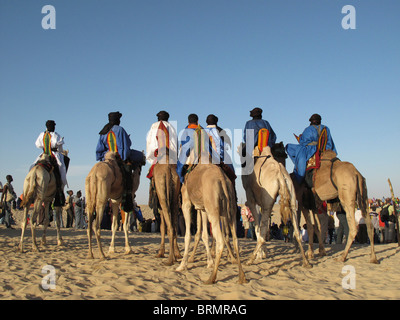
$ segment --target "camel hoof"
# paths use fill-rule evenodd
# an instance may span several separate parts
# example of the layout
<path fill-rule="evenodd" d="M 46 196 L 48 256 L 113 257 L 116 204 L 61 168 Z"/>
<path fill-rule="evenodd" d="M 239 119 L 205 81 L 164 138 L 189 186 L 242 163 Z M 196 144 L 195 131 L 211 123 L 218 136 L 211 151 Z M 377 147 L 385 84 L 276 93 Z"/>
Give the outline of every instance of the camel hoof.
<path fill-rule="evenodd" d="M 187 271 L 187 266 L 183 266 L 181 265 L 175 269 L 177 270 L 175 271 L 180 272 Z"/>
<path fill-rule="evenodd" d="M 380 264 L 380 262 L 375 258 L 374 258 L 370 260 L 370 263 L 376 264 Z"/>
<path fill-rule="evenodd" d="M 239 278 L 239 282 L 237 283 L 241 284 L 245 284 L 249 282 L 244 276 Z"/>
<path fill-rule="evenodd" d="M 184 257 L 182 255 L 178 253 L 179 254 L 175 254 L 175 259 L 178 260 L 182 259 Z"/>
<path fill-rule="evenodd" d="M 130 247 L 125 249 L 125 253 L 123 254 L 128 255 L 133 253 L 133 252 L 131 248 Z"/>
<path fill-rule="evenodd" d="M 323 257 L 327 255 L 326 251 L 322 251 L 322 253 L 320 250 L 319 255 L 319 257 Z"/>
<path fill-rule="evenodd" d="M 251 259 L 247 261 L 246 264 L 247 266 L 251 266 L 253 264 L 254 260 L 255 259 Z"/>
<path fill-rule="evenodd" d="M 334 259 L 335 261 L 343 263 L 347 260 L 341 256 L 342 257 L 338 257 Z"/>
<path fill-rule="evenodd" d="M 309 263 L 307 262 L 304 262 L 302 266 L 307 269 L 310 269 L 314 267 Z"/>
<path fill-rule="evenodd" d="M 217 282 L 211 278 L 204 282 L 205 285 L 209 285 L 214 284 Z"/>
<path fill-rule="evenodd" d="M 165 258 L 164 253 L 158 253 L 156 256 L 156 258 Z"/>
<path fill-rule="evenodd" d="M 94 258 L 93 254 L 89 253 L 86 258 L 89 259 L 94 259 Z"/>
<path fill-rule="evenodd" d="M 58 240 L 57 245 L 60 246 L 64 246 L 64 244 L 63 240 Z"/>
<path fill-rule="evenodd" d="M 168 260 L 168 261 L 163 262 L 163 265 L 168 266 L 172 266 L 174 264 L 173 261 Z"/>

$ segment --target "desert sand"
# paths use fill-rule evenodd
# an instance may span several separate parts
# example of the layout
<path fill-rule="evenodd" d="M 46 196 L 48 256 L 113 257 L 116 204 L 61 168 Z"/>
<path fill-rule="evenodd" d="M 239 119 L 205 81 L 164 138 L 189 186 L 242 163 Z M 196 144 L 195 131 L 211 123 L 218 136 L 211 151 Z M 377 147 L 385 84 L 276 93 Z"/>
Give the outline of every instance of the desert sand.
<path fill-rule="evenodd" d="M 202 284 L 210 275 L 211 270 L 206 268 L 205 247 L 201 244 L 195 262 L 190 264 L 188 270 L 182 273 L 174 271 L 178 265 L 170 266 L 163 265 L 164 259 L 155 258 L 160 242 L 160 234 L 135 232 L 129 234 L 133 254 L 124 255 L 124 238 L 122 230 L 117 232 L 116 241 L 116 253 L 108 256 L 106 260 L 98 259 L 97 247 L 94 240 L 95 259 L 87 259 L 88 247 L 86 230 L 62 229 L 64 246 L 57 248 L 55 227 L 49 228 L 46 247 L 39 245 L 40 252 L 36 253 L 31 250 L 31 231 L 27 229 L 24 245 L 24 253 L 17 252 L 21 231 L 17 213 L 13 212 L 18 224 L 12 229 L 6 229 L 4 225 L 0 225 L 0 300 L 30 300 L 34 299 L 57 300 L 61 299 L 86 300 L 104 299 L 118 300 L 122 299 L 135 300 L 261 300 L 279 299 L 298 300 L 343 299 L 347 300 L 370 299 L 400 299 L 400 274 L 396 272 L 400 262 L 400 254 L 397 244 L 376 245 L 376 252 L 380 265 L 369 264 L 370 246 L 353 244 L 347 263 L 336 262 L 334 258 L 339 255 L 344 245 L 326 245 L 327 256 L 323 257 L 316 256 L 311 262 L 314 268 L 306 269 L 301 266 L 301 260 L 292 243 L 274 240 L 267 243 L 268 255 L 266 259 L 257 261 L 251 266 L 243 265 L 248 284 L 238 285 L 238 267 L 228 262 L 224 254 L 217 277 L 217 283 L 212 285 Z M 241 262 L 246 262 L 255 246 L 255 241 L 248 239 L 240 239 Z M 42 273 L 42 269 L 49 265 L 53 267 L 55 278 L 54 289 L 44 289 L 42 282 L 48 273 Z M 111 237 L 111 231 L 102 230 L 102 242 L 107 253 Z M 343 270 L 344 265 L 354 267 L 355 282 L 346 281 L 349 274 Z M 180 236 L 179 243 L 183 255 L 184 238 Z M 40 226 L 37 230 L 38 241 L 43 231 Z M 349 289 L 343 287 L 343 282 L 355 286 Z"/>

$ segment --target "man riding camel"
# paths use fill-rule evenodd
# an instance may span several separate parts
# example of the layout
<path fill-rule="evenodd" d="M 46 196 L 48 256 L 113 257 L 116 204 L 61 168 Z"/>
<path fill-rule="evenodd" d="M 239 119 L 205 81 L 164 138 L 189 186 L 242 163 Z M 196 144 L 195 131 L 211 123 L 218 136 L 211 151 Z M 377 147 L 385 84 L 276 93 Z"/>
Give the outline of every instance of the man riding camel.
<path fill-rule="evenodd" d="M 195 142 L 194 139 L 195 130 L 200 130 L 202 129 L 198 122 L 198 116 L 195 114 L 190 114 L 188 117 L 188 124 L 183 132 L 181 137 L 179 154 L 177 164 L 177 172 L 182 184 L 184 181 L 184 177 L 186 173 L 186 170 L 184 170 L 184 166 L 194 162 L 192 158 L 190 161 L 190 154 L 194 147 Z"/>
<path fill-rule="evenodd" d="M 246 130 L 253 130 L 254 144 L 253 149 L 258 143 L 258 134 L 260 130 L 264 128 L 268 130 L 269 133 L 268 138 L 267 144 L 270 148 L 271 147 L 275 144 L 277 138 L 275 133 L 268 121 L 262 119 L 262 114 L 263 110 L 260 108 L 256 107 L 250 111 L 250 117 L 252 117 L 252 120 L 247 121 L 245 125 L 243 137 L 243 141 L 246 145 L 247 141 L 247 135 Z"/>
<path fill-rule="evenodd" d="M 130 148 L 132 143 L 130 137 L 122 126 L 120 126 L 120 119 L 123 115 L 119 112 L 110 112 L 108 116 L 109 121 L 99 133 L 100 135 L 96 149 L 96 161 L 104 161 L 105 154 L 109 151 L 113 151 L 119 155 L 119 159 L 118 164 L 121 170 L 125 184 L 125 201 L 123 201 L 124 211 L 128 212 L 133 210 L 132 187 L 133 182 L 132 179 L 132 171 L 135 165 L 144 165 L 144 157 L 142 152 Z"/>
<path fill-rule="evenodd" d="M 54 168 L 54 172 L 56 180 L 57 192 L 55 198 L 54 206 L 63 206 L 65 202 L 64 188 L 67 183 L 66 175 L 69 158 L 63 155 L 63 151 L 64 138 L 59 135 L 55 130 L 56 124 L 54 120 L 47 120 L 45 126 L 46 124 L 46 131 L 40 133 L 35 143 L 36 147 L 43 150 L 43 152 L 36 160 L 35 163 L 39 161 L 43 153 L 50 156 L 51 162 Z"/>
<path fill-rule="evenodd" d="M 176 163 L 177 159 L 177 135 L 176 130 L 168 121 L 169 117 L 169 113 L 165 111 L 161 111 L 157 113 L 157 122 L 152 124 L 146 138 L 146 157 L 148 161 L 152 164 L 157 160 L 158 155 L 162 156 L 168 151 L 168 155 L 171 163 Z M 160 148 L 165 150 L 159 150 Z"/>
<path fill-rule="evenodd" d="M 319 167 L 319 157 L 322 152 L 326 150 L 331 150 L 337 153 L 329 128 L 326 126 L 321 124 L 321 116 L 318 114 L 314 114 L 309 118 L 310 126 L 307 127 L 299 137 L 297 137 L 299 144 L 286 144 L 286 151 L 294 164 L 294 175 L 300 184 L 306 177 L 306 172 L 312 173 L 312 169 Z M 312 179 L 306 179 L 309 187 L 312 187 Z"/>

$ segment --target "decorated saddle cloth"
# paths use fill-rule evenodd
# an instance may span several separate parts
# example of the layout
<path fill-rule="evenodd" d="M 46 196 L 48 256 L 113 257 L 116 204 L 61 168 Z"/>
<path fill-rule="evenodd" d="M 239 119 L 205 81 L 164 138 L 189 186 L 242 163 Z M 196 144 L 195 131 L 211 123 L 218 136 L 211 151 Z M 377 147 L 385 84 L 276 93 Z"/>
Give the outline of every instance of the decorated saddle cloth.
<path fill-rule="evenodd" d="M 150 180 L 153 176 L 154 165 L 155 166 L 157 162 L 158 156 L 164 156 L 161 152 L 165 151 L 165 155 L 166 156 L 168 156 L 170 147 L 169 143 L 170 141 L 169 136 L 169 132 L 165 125 L 164 124 L 161 120 L 158 128 L 156 137 L 158 146 L 154 153 L 155 157 L 156 157 L 151 166 L 148 172 L 147 176 Z"/>
<path fill-rule="evenodd" d="M 341 161 L 336 157 L 336 153 L 331 150 L 326 150 L 321 156 L 320 167 L 315 171 L 313 179 L 314 190 L 322 201 L 327 201 L 338 197 L 338 191 L 332 176 L 335 164 Z"/>

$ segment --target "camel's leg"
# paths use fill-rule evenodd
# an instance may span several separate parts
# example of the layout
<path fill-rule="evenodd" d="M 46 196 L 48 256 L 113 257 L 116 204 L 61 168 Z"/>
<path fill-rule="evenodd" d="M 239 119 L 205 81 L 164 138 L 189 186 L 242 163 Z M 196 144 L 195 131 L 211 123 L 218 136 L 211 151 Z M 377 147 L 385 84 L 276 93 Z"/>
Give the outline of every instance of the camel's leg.
<path fill-rule="evenodd" d="M 94 226 L 94 232 L 96 237 L 96 241 L 98 246 L 98 248 L 100 255 L 100 259 L 104 259 L 106 258 L 102 248 L 101 241 L 101 227 L 100 227 L 103 216 L 103 212 L 105 207 L 105 205 L 99 205 L 101 206 L 96 206 L 96 216 Z"/>
<path fill-rule="evenodd" d="M 87 230 L 89 245 L 89 252 L 88 256 L 89 258 L 93 258 L 92 246 L 91 241 L 92 233 L 96 234 L 95 235 L 98 248 L 100 255 L 100 259 L 105 259 L 105 256 L 102 247 L 100 238 L 101 232 L 101 227 L 100 229 L 101 222 L 103 218 L 104 208 L 105 210 L 105 204 L 99 204 L 99 202 L 96 206 L 95 214 L 95 218 L 93 212 L 88 212 L 88 230 Z"/>
<path fill-rule="evenodd" d="M 343 253 L 341 257 L 337 259 L 338 261 L 342 262 L 346 261 L 347 256 L 351 246 L 357 234 L 357 229 L 355 219 L 355 205 L 354 200 L 349 204 L 342 202 L 342 206 L 345 210 L 346 214 L 346 218 L 348 223 L 349 229 L 349 236 Z M 340 200 L 340 196 L 339 194 L 339 198 Z"/>
<path fill-rule="evenodd" d="M 254 218 L 255 232 L 257 240 L 256 248 L 255 249 L 251 255 L 249 260 L 248 260 L 247 264 L 250 265 L 253 263 L 257 256 L 258 252 L 264 243 L 266 241 L 261 237 L 260 232 L 260 221 L 261 217 L 256 208 L 255 202 L 251 201 L 249 201 L 249 196 L 247 199 L 247 203 L 250 210 Z"/>
<path fill-rule="evenodd" d="M 212 268 L 213 266 L 213 260 L 211 255 L 211 251 L 209 245 L 209 237 L 207 227 L 208 218 L 207 217 L 207 213 L 203 210 L 201 211 L 202 231 L 202 239 L 206 249 L 207 261 L 207 268 Z"/>
<path fill-rule="evenodd" d="M 269 228 L 268 227 L 269 221 L 270 211 L 263 209 L 262 210 L 262 214 L 253 214 L 253 216 L 255 220 L 256 226 L 257 244 L 255 249 L 253 253 L 248 262 L 248 265 L 252 264 L 256 258 L 265 258 L 266 254 L 264 248 L 263 250 L 263 246 L 265 246 L 267 233 Z M 256 209 L 254 208 L 254 209 L 256 213 Z"/>
<path fill-rule="evenodd" d="M 63 240 L 61 235 L 60 228 L 62 216 L 62 207 L 55 207 L 55 222 L 57 233 L 57 244 L 58 246 L 62 246 L 63 244 Z"/>
<path fill-rule="evenodd" d="M 236 260 L 238 265 L 239 271 L 239 284 L 243 284 L 248 282 L 245 276 L 240 260 L 239 250 L 237 234 L 236 233 L 236 222 L 235 217 L 232 217 L 231 219 L 232 221 L 230 222 L 232 237 L 233 244 L 236 256 Z"/>
<path fill-rule="evenodd" d="M 216 282 L 216 279 L 218 268 L 222 254 L 224 245 L 223 235 L 222 234 L 221 229 L 219 224 L 220 222 L 219 214 L 217 213 L 213 215 L 212 213 L 209 213 L 209 219 L 211 223 L 212 227 L 213 235 L 215 237 L 216 241 L 216 254 L 213 271 L 212 272 L 209 279 L 204 283 L 207 284 L 212 284 Z"/>
<path fill-rule="evenodd" d="M 19 252 L 23 253 L 23 246 L 24 234 L 26 229 L 27 223 L 28 213 L 30 205 L 30 203 L 28 202 L 25 207 L 24 210 L 24 219 L 22 223 L 21 237 L 20 240 L 19 248 Z M 32 224 L 32 221 L 31 222 Z"/>
<path fill-rule="evenodd" d="M 237 260 L 235 259 L 232 248 L 230 244 L 229 232 L 229 228 L 230 226 L 228 224 L 227 219 L 226 217 L 222 217 L 221 222 L 224 229 L 224 241 L 228 251 L 228 257 L 231 263 L 236 263 Z M 236 220 L 236 217 L 235 218 Z"/>
<path fill-rule="evenodd" d="M 123 223 L 123 227 L 125 238 L 125 254 L 130 254 L 133 252 L 130 246 L 129 241 L 128 231 L 129 221 L 130 220 L 129 218 L 130 214 L 128 213 L 125 214 L 125 219 Z"/>
<path fill-rule="evenodd" d="M 328 217 L 327 213 L 320 213 L 322 214 L 314 213 L 314 218 L 316 222 L 317 226 L 316 232 L 319 242 L 319 256 L 326 256 L 325 246 L 325 242 L 328 225 Z M 316 215 L 317 217 L 316 219 L 315 217 Z"/>
<path fill-rule="evenodd" d="M 366 217 L 365 216 L 367 226 L 368 236 L 369 236 L 371 249 L 370 262 L 375 264 L 379 264 L 379 262 L 377 259 L 374 248 L 374 229 L 369 212 L 367 212 Z"/>
<path fill-rule="evenodd" d="M 113 215 L 112 228 L 112 237 L 108 253 L 111 254 L 115 253 L 115 236 L 118 226 L 118 220 L 119 202 L 112 200 L 112 211 Z"/>
<path fill-rule="evenodd" d="M 303 262 L 303 266 L 309 268 L 313 267 L 312 266 L 307 259 L 301 242 L 301 238 L 299 229 L 297 213 L 298 212 L 294 211 L 293 210 L 292 217 L 294 232 L 294 236 L 296 239 L 299 247 Z"/>
<path fill-rule="evenodd" d="M 168 234 L 170 251 L 169 253 L 167 262 L 165 262 L 165 265 L 172 266 L 175 260 L 174 243 L 175 236 L 174 238 L 174 229 L 171 222 L 171 214 L 169 208 L 162 207 L 162 216 L 164 216 L 164 223 L 166 227 Z M 165 235 L 165 229 L 163 232 Z"/>
<path fill-rule="evenodd" d="M 182 192 L 182 209 L 185 221 L 186 230 L 185 233 L 185 243 L 184 254 L 180 264 L 176 271 L 182 271 L 187 269 L 188 258 L 190 242 L 191 238 L 190 230 L 191 220 L 191 205 L 187 192 Z"/>
<path fill-rule="evenodd" d="M 177 205 L 176 203 L 172 209 L 173 216 L 172 221 L 173 219 L 173 234 L 174 238 L 173 242 L 174 248 L 175 261 L 182 258 L 178 244 L 177 240 L 178 234 L 178 212 L 176 207 Z"/>
<path fill-rule="evenodd" d="M 87 229 L 88 243 L 89 250 L 88 254 L 88 258 L 94 259 L 92 248 L 92 245 L 91 240 L 93 231 L 93 227 L 95 227 L 95 224 L 93 224 L 94 217 L 92 212 L 88 212 L 88 225 Z"/>
<path fill-rule="evenodd" d="M 162 258 L 165 257 L 165 225 L 164 210 L 160 210 L 162 211 L 160 216 L 161 218 L 160 230 L 161 236 L 161 242 L 159 251 L 156 257 L 158 258 Z"/>
<path fill-rule="evenodd" d="M 191 255 L 189 259 L 189 262 L 194 262 L 194 259 L 197 248 L 201 237 L 202 225 L 202 219 L 201 210 L 197 210 L 197 228 L 195 236 L 194 247 L 192 251 Z M 207 228 L 207 223 L 206 226 Z"/>
<path fill-rule="evenodd" d="M 45 213 L 44 211 L 43 233 L 41 243 L 42 245 L 46 246 L 47 244 L 46 238 L 47 230 L 49 223 L 49 207 L 50 203 L 46 202 L 44 203 Z"/>
<path fill-rule="evenodd" d="M 314 231 L 313 215 L 312 211 L 305 208 L 303 208 L 302 211 L 304 217 L 306 221 L 308 237 L 309 238 L 308 245 L 308 249 L 307 253 L 308 259 L 314 259 L 314 249 L 313 247 Z"/>
<path fill-rule="evenodd" d="M 31 220 L 31 227 L 32 245 L 32 249 L 34 252 L 38 252 L 39 250 L 36 241 L 36 237 L 35 232 L 37 216 L 39 211 L 42 204 L 42 202 L 41 200 L 37 200 L 34 205 L 34 209 L 32 213 Z"/>
<path fill-rule="evenodd" d="M 261 213 L 260 222 L 260 235 L 263 240 L 264 244 L 261 248 L 262 250 L 259 254 L 259 258 L 263 258 L 262 259 L 266 258 L 266 241 L 270 241 L 270 224 L 272 208 L 273 204 L 272 203 L 271 207 L 267 207 L 266 209 L 262 209 Z"/>

